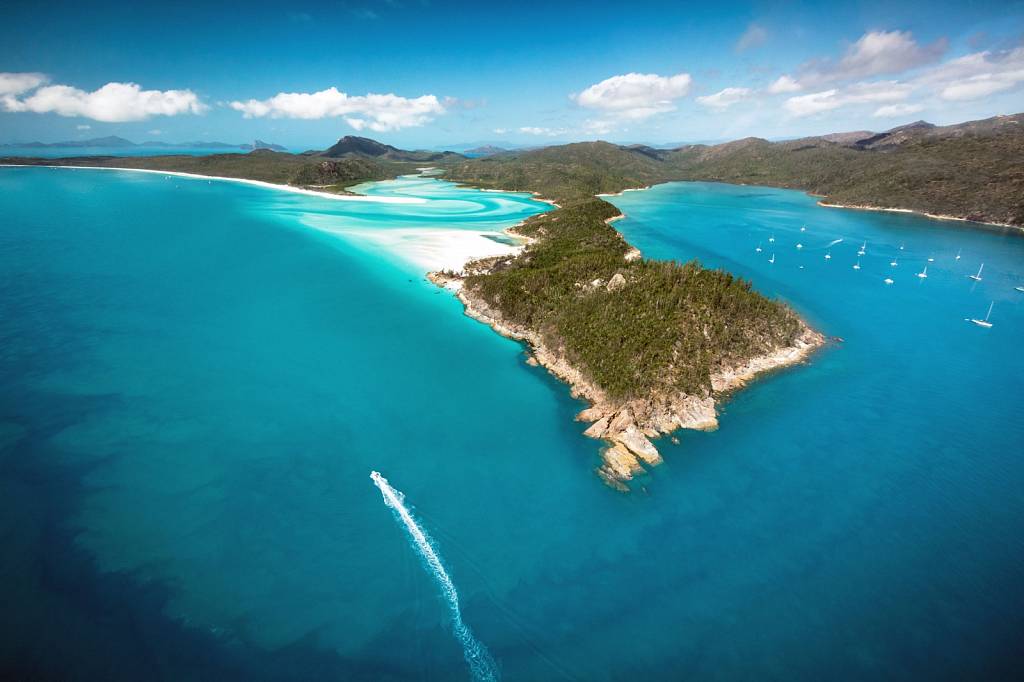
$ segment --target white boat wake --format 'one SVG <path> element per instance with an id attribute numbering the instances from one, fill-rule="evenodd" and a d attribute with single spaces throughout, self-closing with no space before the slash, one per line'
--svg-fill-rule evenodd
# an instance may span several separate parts
<path id="1" fill-rule="evenodd" d="M 838 238 L 826 245 L 826 248 L 828 248 L 844 241 L 843 240 L 842 238 Z"/>
<path id="2" fill-rule="evenodd" d="M 419 525 L 408 508 L 404 505 L 404 495 L 392 487 L 379 472 L 372 471 L 370 476 L 374 484 L 381 492 L 386 506 L 392 509 L 396 518 L 405 528 L 415 548 L 425 563 L 426 567 L 435 579 L 447 604 L 451 615 L 454 634 L 463 648 L 464 656 L 474 680 L 481 682 L 495 681 L 499 679 L 499 674 L 496 664 L 485 646 L 476 639 L 462 618 L 457 591 L 438 554 L 425 532 Z"/>

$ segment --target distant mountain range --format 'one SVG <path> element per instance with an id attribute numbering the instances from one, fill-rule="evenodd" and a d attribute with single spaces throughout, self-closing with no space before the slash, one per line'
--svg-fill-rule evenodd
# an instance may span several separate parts
<path id="1" fill-rule="evenodd" d="M 72 140 L 49 143 L 37 142 L 0 144 L 0 148 L 154 148 L 195 149 L 234 149 L 251 151 L 257 149 L 270 149 L 276 151 L 286 151 L 286 148 L 280 145 L 265 142 L 257 139 L 252 144 L 232 144 L 214 141 L 196 141 L 173 143 L 161 141 L 146 141 L 139 144 L 118 136 L 107 136 L 82 140 Z"/>
<path id="2" fill-rule="evenodd" d="M 713 181 L 800 189 L 822 197 L 829 203 L 864 207 L 897 208 L 970 220 L 1024 226 L 1024 113 L 944 126 L 920 121 L 881 132 L 860 130 L 774 142 L 754 136 L 721 144 L 690 144 L 668 149 L 643 144 L 621 145 L 598 141 L 507 151 L 490 144 L 476 147 L 473 159 L 451 151 L 405 150 L 364 137 L 346 136 L 326 150 L 293 154 L 274 151 L 281 148 L 258 141 L 251 145 L 223 145 L 232 149 L 253 150 L 248 154 L 217 154 L 193 157 L 182 154 L 63 158 L 62 163 L 93 166 L 114 165 L 243 177 L 307 186 L 344 188 L 361 181 L 383 179 L 414 171 L 424 163 L 441 168 L 446 179 L 487 188 L 538 192 L 561 203 L 588 200 L 595 194 L 677 180 Z M 140 146 L 122 138 L 113 137 L 40 146 Z M 3 162 L 37 164 L 53 160 L 12 156 Z M 206 148 L 220 143 L 182 143 Z"/>
<path id="3" fill-rule="evenodd" d="M 466 154 L 472 154 L 480 156 L 487 156 L 507 152 L 511 150 L 499 146 L 489 145 L 484 145 L 482 146 L 476 147 L 465 151 Z"/>
<path id="4" fill-rule="evenodd" d="M 449 167 L 447 179 L 501 189 L 541 191 L 551 198 L 569 199 L 672 180 L 697 180 L 772 186 L 805 190 L 835 204 L 905 209 L 984 222 L 1024 225 L 1024 113 L 944 126 L 919 121 L 883 132 L 857 131 L 775 142 L 752 137 L 721 144 L 691 144 L 668 150 L 645 145 L 622 146 L 604 142 L 575 143 L 468 160 Z"/>
<path id="5" fill-rule="evenodd" d="M 425 150 L 409 151 L 400 149 L 368 138 L 356 136 L 345 136 L 325 151 L 311 154 L 317 156 L 336 159 L 354 156 L 358 157 L 396 161 L 435 162 L 465 158 L 461 155 L 450 151 L 437 152 Z"/>

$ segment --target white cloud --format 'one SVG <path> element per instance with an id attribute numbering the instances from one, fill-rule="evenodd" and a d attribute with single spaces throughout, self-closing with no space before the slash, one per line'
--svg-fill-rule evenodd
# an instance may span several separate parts
<path id="1" fill-rule="evenodd" d="M 736 44 L 736 50 L 740 52 L 761 46 L 767 41 L 768 35 L 767 30 L 755 23 L 751 23 L 738 40 Z"/>
<path id="2" fill-rule="evenodd" d="M 519 127 L 518 131 L 522 133 L 531 135 L 552 137 L 564 134 L 569 131 L 563 128 L 554 128 L 530 126 Z"/>
<path id="3" fill-rule="evenodd" d="M 642 120 L 657 114 L 675 110 L 674 100 L 685 96 L 689 91 L 692 81 L 690 74 L 682 73 L 672 76 L 662 76 L 655 74 L 628 73 L 623 75 L 614 76 L 591 86 L 573 97 L 580 106 L 588 108 L 601 110 L 615 117 L 633 120 Z"/>
<path id="4" fill-rule="evenodd" d="M 808 116 L 850 105 L 895 102 L 907 99 L 913 90 L 913 86 L 895 81 L 857 82 L 844 88 L 834 88 L 824 91 L 788 98 L 783 105 L 787 112 L 796 117 Z"/>
<path id="5" fill-rule="evenodd" d="M 48 78 L 44 74 L 38 73 L 34 73 L 0 72 L 0 97 L 15 96 L 34 89 L 47 82 Z"/>
<path id="6" fill-rule="evenodd" d="M 835 88 L 825 91 L 792 97 L 786 100 L 783 106 L 791 115 L 799 117 L 811 115 L 841 107 L 841 102 L 837 96 L 838 92 Z"/>
<path id="7" fill-rule="evenodd" d="M 771 84 L 767 89 L 768 94 L 780 94 L 800 91 L 803 87 L 794 79 L 788 75 L 782 75 Z"/>
<path id="8" fill-rule="evenodd" d="M 752 93 L 751 89 L 739 87 L 728 87 L 712 95 L 697 97 L 696 99 L 699 104 L 719 111 L 723 111 L 735 104 L 749 98 Z"/>
<path id="9" fill-rule="evenodd" d="M 894 104 L 882 106 L 876 110 L 873 115 L 874 117 L 887 118 L 904 116 L 919 112 L 923 110 L 925 106 L 918 104 Z"/>
<path id="10" fill-rule="evenodd" d="M 163 131 L 159 129 L 153 129 L 148 131 L 147 130 L 147 134 L 155 136 L 163 135 Z"/>
<path id="11" fill-rule="evenodd" d="M 941 98 L 947 100 L 972 100 L 1009 90 L 1024 84 L 1024 47 L 1019 47 L 1012 50 L 995 53 L 986 51 L 967 55 L 947 62 L 924 73 L 915 80 L 917 84 L 938 90 Z"/>
<path id="12" fill-rule="evenodd" d="M 81 131 L 90 130 L 91 126 L 87 124 L 78 124 L 80 125 L 76 125 L 76 129 Z"/>
<path id="13" fill-rule="evenodd" d="M 909 32 L 893 31 L 873 31 L 865 34 L 850 47 L 832 74 L 836 78 L 861 78 L 885 74 L 900 73 L 938 60 L 946 49 L 946 40 L 939 40 L 928 46 L 919 46 Z"/>
<path id="14" fill-rule="evenodd" d="M 492 131 L 496 134 L 502 135 L 507 133 L 508 132 L 509 132 L 507 128 L 496 128 Z"/>
<path id="15" fill-rule="evenodd" d="M 4 110 L 12 112 L 54 113 L 64 116 L 79 116 L 105 122 L 120 122 L 144 120 L 152 116 L 162 115 L 169 116 L 186 113 L 199 114 L 208 109 L 191 90 L 142 90 L 138 84 L 111 82 L 94 91 L 89 92 L 66 85 L 52 85 L 40 87 L 23 99 L 12 96 L 0 97 L 0 105 Z"/>
<path id="16" fill-rule="evenodd" d="M 242 112 L 245 118 L 269 117 L 274 118 L 317 119 L 333 117 L 343 117 L 347 123 L 357 130 L 369 129 L 379 133 L 424 125 L 445 112 L 445 108 L 435 95 L 425 95 L 414 98 L 406 98 L 391 94 L 369 94 L 361 96 L 351 96 L 332 87 L 315 93 L 280 93 L 266 100 L 232 101 L 229 106 L 233 109 Z"/>
<path id="17" fill-rule="evenodd" d="M 827 59 L 814 60 L 804 65 L 796 79 L 784 75 L 777 83 L 782 87 L 784 77 L 786 85 L 798 85 L 803 88 L 821 87 L 829 84 L 889 74 L 897 74 L 924 66 L 940 59 L 947 47 L 947 41 L 943 38 L 925 46 L 919 45 L 910 32 L 894 31 L 871 31 L 863 35 L 849 47 L 838 62 Z M 775 90 L 782 93 L 786 90 Z"/>

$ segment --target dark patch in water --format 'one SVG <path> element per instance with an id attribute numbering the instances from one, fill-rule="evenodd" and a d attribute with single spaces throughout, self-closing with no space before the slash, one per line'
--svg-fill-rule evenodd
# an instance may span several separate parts
<path id="1" fill-rule="evenodd" d="M 0 421 L 21 425 L 21 437 L 0 447 L 0 540 L 5 548 L 0 558 L 0 673 L 2 680 L 102 680 L 106 682 L 152 680 L 405 680 L 417 673 L 371 655 L 348 660 L 307 640 L 269 652 L 233 637 L 225 638 L 191 627 L 164 614 L 171 593 L 166 585 L 137 581 L 127 573 L 99 571 L 92 556 L 74 542 L 79 530 L 70 525 L 82 500 L 81 478 L 89 473 L 91 466 L 54 465 L 60 456 L 49 444 L 50 437 L 119 398 L 64 397 L 57 408 L 54 396 L 46 396 L 47 411 L 13 401 L 9 389 L 0 398 Z M 31 423 L 25 415 L 47 414 L 45 423 Z M 19 398 L 32 400 L 32 394 L 20 393 Z"/>

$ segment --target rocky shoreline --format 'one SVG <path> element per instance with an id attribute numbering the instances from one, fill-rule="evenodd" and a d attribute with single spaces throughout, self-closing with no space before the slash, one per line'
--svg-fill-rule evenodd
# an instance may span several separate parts
<path id="1" fill-rule="evenodd" d="M 989 220 L 982 216 L 965 217 L 943 214 L 937 214 L 911 209 L 892 207 L 886 207 L 864 204 L 842 204 L 827 201 L 825 197 L 816 203 L 821 207 L 884 212 L 912 214 L 936 220 L 964 222 L 985 226 L 1004 227 L 1024 231 L 1024 226 L 1020 225 Z"/>
<path id="2" fill-rule="evenodd" d="M 505 320 L 500 311 L 489 305 L 481 295 L 465 286 L 466 276 L 488 273 L 503 260 L 500 256 L 468 262 L 461 273 L 429 272 L 427 278 L 435 284 L 453 291 L 465 307 L 466 315 L 488 325 L 502 335 L 525 343 L 530 349 L 529 364 L 543 366 L 553 375 L 569 385 L 573 397 L 588 401 L 591 406 L 577 414 L 576 420 L 591 423 L 583 435 L 607 442 L 602 454 L 603 463 L 596 471 L 606 483 L 619 490 L 628 491 L 626 483 L 649 467 L 659 465 L 663 459 L 650 439 L 670 434 L 679 429 L 714 430 L 718 427 L 716 399 L 743 386 L 760 374 L 802 362 L 815 350 L 826 343 L 825 337 L 804 324 L 804 330 L 792 345 L 775 349 L 738 366 L 724 368 L 712 376 L 713 395 L 703 396 L 664 393 L 626 401 L 613 399 L 568 361 L 564 349 L 550 347 L 538 331 Z M 620 273 L 600 285 L 612 290 L 628 284 Z M 639 251 L 632 247 L 625 258 L 639 258 Z"/>

